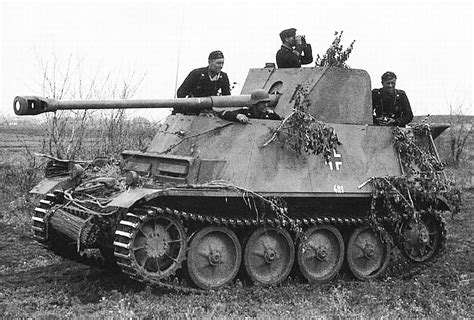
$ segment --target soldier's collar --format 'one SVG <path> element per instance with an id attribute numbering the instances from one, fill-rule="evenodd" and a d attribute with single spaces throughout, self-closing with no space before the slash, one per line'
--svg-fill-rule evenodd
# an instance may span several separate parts
<path id="1" fill-rule="evenodd" d="M 216 81 L 221 77 L 221 73 L 220 72 L 213 76 L 211 74 L 210 70 L 208 70 L 208 74 L 210 81 Z"/>

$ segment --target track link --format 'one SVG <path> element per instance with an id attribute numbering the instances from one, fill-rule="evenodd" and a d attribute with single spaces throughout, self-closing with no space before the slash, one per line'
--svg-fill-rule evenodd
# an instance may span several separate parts
<path id="1" fill-rule="evenodd" d="M 36 240 L 44 245 L 47 245 L 48 233 L 48 219 L 51 213 L 52 207 L 57 203 L 57 199 L 56 195 L 52 193 L 48 193 L 44 199 L 40 200 L 39 206 L 35 208 L 32 218 L 32 227 L 33 235 Z"/>

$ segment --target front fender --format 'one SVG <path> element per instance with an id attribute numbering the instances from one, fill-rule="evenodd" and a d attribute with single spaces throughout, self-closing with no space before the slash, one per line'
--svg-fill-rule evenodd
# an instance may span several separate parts
<path id="1" fill-rule="evenodd" d="M 130 207 L 138 201 L 142 199 L 148 201 L 163 194 L 164 190 L 160 189 L 141 188 L 137 187 L 137 188 L 130 189 L 120 194 L 113 199 L 107 206 L 111 207 L 115 207 L 128 208 Z"/>
<path id="2" fill-rule="evenodd" d="M 73 179 L 68 176 L 60 176 L 58 177 L 54 177 L 46 178 L 42 180 L 35 186 L 30 191 L 30 193 L 35 194 L 45 195 L 50 192 L 58 189 L 63 190 L 71 188 L 77 186 L 77 180 Z"/>

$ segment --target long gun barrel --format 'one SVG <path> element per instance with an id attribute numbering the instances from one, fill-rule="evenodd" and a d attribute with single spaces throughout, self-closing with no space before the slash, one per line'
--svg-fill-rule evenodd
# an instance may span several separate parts
<path id="1" fill-rule="evenodd" d="M 247 105 L 251 102 L 250 95 L 241 95 L 237 96 L 217 96 L 194 98 L 159 99 L 151 100 L 86 100 L 64 101 L 34 96 L 19 96 L 15 97 L 13 105 L 16 115 L 35 115 L 47 112 L 54 112 L 58 110 L 110 109 L 148 108 L 173 108 L 179 112 L 198 112 L 201 110 L 213 108 L 238 107 L 242 107 Z M 270 95 L 270 100 L 269 105 L 276 105 L 279 95 Z"/>

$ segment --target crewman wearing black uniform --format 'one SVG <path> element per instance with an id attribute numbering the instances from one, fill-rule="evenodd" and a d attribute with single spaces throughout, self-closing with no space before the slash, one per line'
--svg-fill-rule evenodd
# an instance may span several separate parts
<path id="1" fill-rule="evenodd" d="M 195 69 L 191 71 L 177 91 L 177 98 L 194 97 L 204 97 L 222 95 L 230 95 L 230 85 L 228 77 L 226 73 L 221 71 L 224 64 L 224 56 L 222 52 L 218 50 L 210 53 L 208 59 L 208 66 L 206 67 Z"/>
<path id="2" fill-rule="evenodd" d="M 307 43 L 304 36 L 296 35 L 296 28 L 291 28 L 284 30 L 280 33 L 282 44 L 276 55 L 276 60 L 278 68 L 299 68 L 303 65 L 311 63 L 313 60 L 311 44 Z"/>
<path id="3" fill-rule="evenodd" d="M 375 125 L 388 126 L 395 126 L 404 127 L 413 120 L 413 115 L 409 101 L 406 93 L 402 90 L 395 89 L 397 77 L 393 72 L 387 71 L 382 76 L 382 83 L 383 87 L 379 89 L 373 89 L 372 92 L 373 116 L 373 121 Z"/>
<path id="4" fill-rule="evenodd" d="M 251 101 L 248 107 L 241 108 L 241 109 L 226 111 L 217 112 L 217 115 L 223 119 L 231 121 L 239 122 L 244 123 L 248 123 L 250 118 L 262 119 L 277 120 L 281 120 L 281 117 L 272 110 L 267 109 L 267 103 L 270 102 L 269 94 L 265 90 L 261 89 L 256 89 L 251 94 Z"/>

